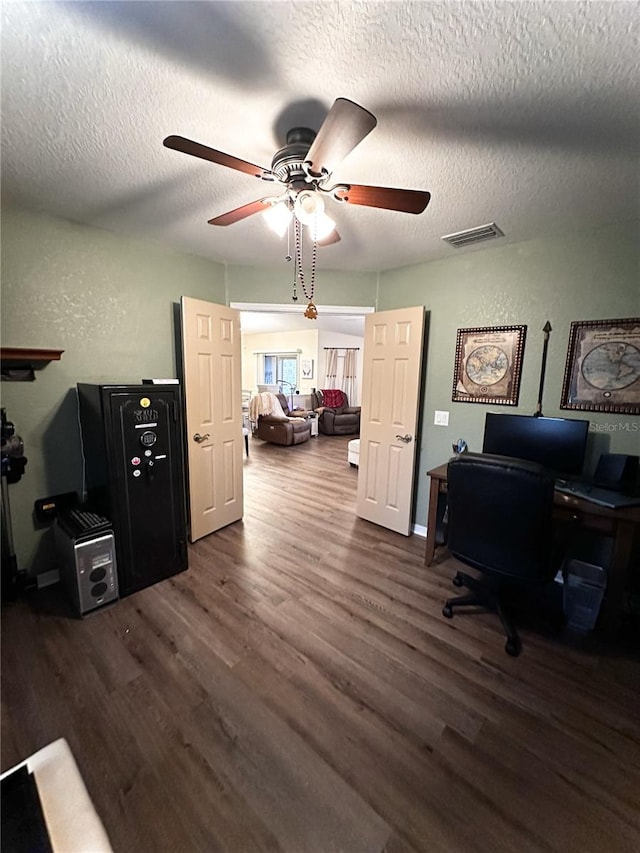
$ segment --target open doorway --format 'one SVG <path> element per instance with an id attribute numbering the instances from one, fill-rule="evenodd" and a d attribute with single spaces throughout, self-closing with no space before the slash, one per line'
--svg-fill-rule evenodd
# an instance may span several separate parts
<path id="1" fill-rule="evenodd" d="M 326 352 L 332 348 L 338 350 L 339 357 L 348 349 L 356 350 L 358 357 L 356 372 L 358 380 L 352 405 L 359 405 L 361 396 L 362 363 L 365 315 L 374 312 L 373 306 L 318 306 L 318 317 L 314 320 L 306 319 L 300 306 L 288 304 L 254 303 L 232 302 L 230 306 L 240 311 L 242 340 L 242 387 L 245 392 L 256 393 L 260 384 L 268 385 L 283 380 L 283 394 L 294 397 L 296 402 L 302 407 L 314 388 L 334 387 L 326 383 Z"/>

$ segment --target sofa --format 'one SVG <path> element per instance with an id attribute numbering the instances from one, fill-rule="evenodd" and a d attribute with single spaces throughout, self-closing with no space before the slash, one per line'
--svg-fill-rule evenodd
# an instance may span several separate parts
<path id="1" fill-rule="evenodd" d="M 256 427 L 255 436 L 265 441 L 285 446 L 292 446 L 308 441 L 311 436 L 311 424 L 307 418 L 297 417 L 290 418 L 288 406 L 285 396 L 281 394 L 260 394 L 260 398 L 270 397 L 275 398 L 277 404 L 270 400 L 265 402 L 264 408 L 272 410 L 268 413 L 257 414 L 258 405 L 254 406 Z"/>
<path id="2" fill-rule="evenodd" d="M 319 432 L 326 435 L 360 435 L 360 424 L 361 408 L 349 406 L 346 393 L 337 389 L 327 389 L 322 391 L 317 390 L 312 393 L 313 408 L 318 414 L 318 422 Z"/>

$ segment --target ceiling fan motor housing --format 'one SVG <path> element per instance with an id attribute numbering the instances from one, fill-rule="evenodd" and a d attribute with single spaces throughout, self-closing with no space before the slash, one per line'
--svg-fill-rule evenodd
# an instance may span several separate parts
<path id="1" fill-rule="evenodd" d="M 271 170 L 280 182 L 294 186 L 308 183 L 308 178 L 303 168 L 303 164 L 316 135 L 315 131 L 308 128 L 300 127 L 289 130 L 286 138 L 287 144 L 274 155 L 271 166 Z"/>

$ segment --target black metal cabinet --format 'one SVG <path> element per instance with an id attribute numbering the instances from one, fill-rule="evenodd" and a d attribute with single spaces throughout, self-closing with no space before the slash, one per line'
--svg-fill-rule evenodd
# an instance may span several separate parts
<path id="1" fill-rule="evenodd" d="M 115 538 L 120 596 L 127 595 L 187 569 L 186 523 L 180 386 L 142 385 L 138 386 L 94 385 L 78 383 L 78 394 L 87 490 L 89 504 L 112 521 Z"/>

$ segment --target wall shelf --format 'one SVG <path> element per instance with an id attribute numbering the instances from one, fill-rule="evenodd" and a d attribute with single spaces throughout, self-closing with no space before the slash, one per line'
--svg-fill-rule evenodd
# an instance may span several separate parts
<path id="1" fill-rule="evenodd" d="M 36 378 L 34 371 L 41 368 L 51 361 L 59 361 L 64 350 L 39 348 L 1 347 L 0 352 L 0 359 L 2 363 L 2 379 L 6 381 L 31 381 Z"/>

